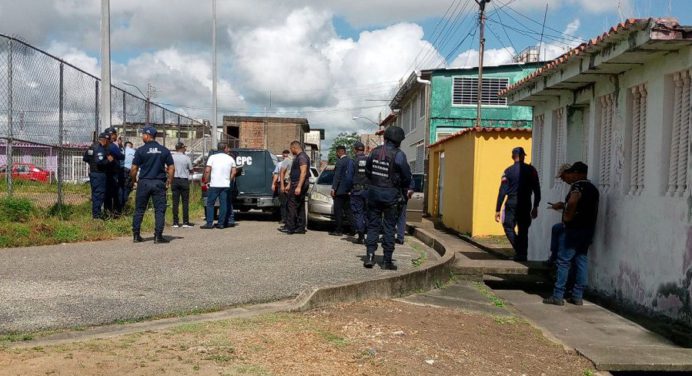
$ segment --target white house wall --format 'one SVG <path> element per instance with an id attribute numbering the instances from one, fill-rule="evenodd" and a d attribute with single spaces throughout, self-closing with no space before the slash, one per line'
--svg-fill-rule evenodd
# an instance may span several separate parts
<path id="1" fill-rule="evenodd" d="M 554 183 L 555 169 L 552 162 L 553 156 L 555 126 L 552 114 L 557 108 L 576 104 L 588 104 L 589 111 L 582 116 L 586 127 L 584 156 L 589 166 L 589 177 L 595 184 L 599 185 L 600 137 L 600 97 L 614 92 L 616 106 L 613 124 L 612 158 L 609 190 L 600 186 L 601 196 L 596 236 L 589 252 L 589 284 L 592 289 L 602 294 L 613 297 L 631 308 L 643 309 L 692 323 L 692 197 L 689 186 L 692 173 L 688 164 L 688 189 L 684 194 L 671 197 L 666 194 L 670 154 L 671 95 L 670 85 L 672 73 L 692 69 L 692 48 L 686 48 L 618 76 L 605 76 L 593 86 L 534 107 L 534 115 L 544 115 L 543 134 L 539 137 L 542 157 L 538 168 L 542 183 L 543 203 L 563 201 L 568 188 L 564 183 Z M 631 87 L 644 83 L 648 92 L 646 109 L 647 117 L 644 160 L 644 187 L 640 194 L 630 194 L 630 142 L 627 95 Z M 531 227 L 529 259 L 543 260 L 548 258 L 551 226 L 561 220 L 559 214 L 542 206 L 541 212 Z M 574 162 L 575 152 L 568 152 L 568 162 Z M 576 132 L 568 131 L 568 135 L 574 137 Z"/>

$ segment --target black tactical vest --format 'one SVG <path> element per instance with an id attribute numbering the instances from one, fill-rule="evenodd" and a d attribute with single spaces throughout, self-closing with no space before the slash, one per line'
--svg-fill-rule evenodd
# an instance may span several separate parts
<path id="1" fill-rule="evenodd" d="M 363 154 L 361 155 L 357 155 L 354 161 L 355 165 L 355 171 L 353 184 L 354 186 L 353 190 L 362 190 L 367 189 L 367 184 L 368 186 L 369 181 L 366 175 L 366 166 L 368 157 Z"/>
<path id="2" fill-rule="evenodd" d="M 372 163 L 372 175 L 370 181 L 371 186 L 383 188 L 399 188 L 401 179 L 399 171 L 395 171 L 395 157 L 401 151 L 397 148 L 393 148 L 389 149 L 384 146 L 379 146 L 372 151 L 373 160 Z"/>
<path id="3" fill-rule="evenodd" d="M 104 170 L 99 168 L 97 164 L 97 157 L 98 149 L 103 147 L 100 143 L 96 142 L 91 145 L 85 152 L 83 156 L 83 161 L 87 163 L 89 167 L 90 172 L 104 172 Z"/>

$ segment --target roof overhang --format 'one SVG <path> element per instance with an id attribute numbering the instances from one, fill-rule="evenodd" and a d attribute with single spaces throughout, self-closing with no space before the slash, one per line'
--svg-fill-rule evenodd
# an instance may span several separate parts
<path id="1" fill-rule="evenodd" d="M 389 107 L 393 110 L 401 108 L 404 103 L 401 102 L 408 97 L 412 90 L 417 89 L 424 84 L 418 82 L 418 76 L 416 70 L 409 75 L 409 76 L 405 82 L 401 84 L 398 90 L 390 102 Z M 431 70 L 424 70 L 420 72 L 422 79 L 427 80 L 431 79 Z"/>
<path id="2" fill-rule="evenodd" d="M 650 61 L 692 44 L 692 33 L 689 27 L 680 27 L 675 19 L 646 19 L 644 20 L 629 20 L 614 27 L 608 32 L 567 52 L 523 80 L 502 91 L 499 95 L 507 97 L 509 103 L 513 105 L 533 106 L 542 104 L 557 96 L 569 94 L 594 84 L 605 76 L 615 76 L 645 64 Z"/>

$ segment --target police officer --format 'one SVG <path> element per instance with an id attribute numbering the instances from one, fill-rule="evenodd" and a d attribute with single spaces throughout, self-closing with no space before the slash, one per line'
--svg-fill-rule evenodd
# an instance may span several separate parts
<path id="1" fill-rule="evenodd" d="M 400 207 L 404 199 L 402 191 L 410 186 L 412 176 L 406 155 L 398 148 L 405 137 L 403 129 L 399 127 L 389 126 L 384 134 L 385 144 L 377 147 L 371 153 L 366 162 L 366 175 L 370 182 L 368 189 L 368 220 L 366 245 L 367 251 L 363 267 L 370 268 L 374 267 L 374 257 L 380 232 L 384 232 L 382 245 L 384 253 L 384 259 L 383 268 L 389 270 L 396 270 L 397 268 L 392 259 L 395 246 L 394 233 L 396 223 L 400 213 Z"/>
<path id="2" fill-rule="evenodd" d="M 360 141 L 356 141 L 353 146 L 355 167 L 352 171 L 353 175 L 350 179 L 353 183 L 350 199 L 350 204 L 353 217 L 353 227 L 357 234 L 357 238 L 353 243 L 360 244 L 364 244 L 364 235 L 367 224 L 366 220 L 367 198 L 368 179 L 366 175 L 366 166 L 368 157 L 364 154 L 365 146 Z"/>
<path id="3" fill-rule="evenodd" d="M 512 150 L 512 157 L 514 164 L 506 169 L 502 177 L 497 201 L 495 218 L 496 222 L 500 222 L 502 205 L 506 198 L 503 226 L 507 237 L 515 251 L 514 261 L 527 261 L 528 233 L 531 221 L 537 217 L 537 209 L 541 198 L 540 185 L 536 168 L 524 162 L 526 154 L 522 147 L 517 147 Z M 533 206 L 531 197 L 533 192 Z"/>
<path id="4" fill-rule="evenodd" d="M 108 152 L 108 136 L 105 132 L 98 135 L 98 141 L 93 144 L 83 155 L 83 161 L 89 164 L 89 180 L 91 188 L 92 210 L 92 219 L 102 219 L 102 207 L 104 203 L 106 194 L 107 184 L 106 172 L 110 163 L 115 160 Z"/>
<path id="5" fill-rule="evenodd" d="M 111 214 L 116 217 L 121 214 L 123 205 L 121 201 L 122 193 L 124 187 L 125 179 L 123 173 L 123 167 L 125 156 L 118 143 L 118 139 L 117 130 L 113 127 L 109 127 L 103 131 L 108 136 L 109 140 L 108 151 L 113 157 L 115 163 L 111 163 L 110 167 L 106 174 L 107 182 L 107 186 L 105 202 L 105 209 Z"/>
<path id="6" fill-rule="evenodd" d="M 155 224 L 154 243 L 168 243 L 169 241 L 162 236 L 165 223 L 166 197 L 166 191 L 173 181 L 175 170 L 174 161 L 170 151 L 155 141 L 157 132 L 155 128 L 148 126 L 143 129 L 142 139 L 144 143 L 135 153 L 130 174 L 133 184 L 137 183 L 135 211 L 133 219 L 133 241 L 137 243 L 143 241 L 140 232 L 142 220 L 150 198 L 153 202 L 155 213 Z"/>
<path id="7" fill-rule="evenodd" d="M 343 219 L 345 213 L 348 224 L 353 232 L 353 222 L 351 210 L 350 211 L 349 195 L 352 188 L 352 180 L 354 168 L 354 162 L 347 156 L 346 147 L 340 144 L 336 148 L 336 153 L 338 160 L 335 166 L 334 178 L 331 191 L 331 195 L 333 199 L 334 213 L 336 226 L 334 231 L 329 232 L 329 235 L 336 236 L 343 236 Z"/>

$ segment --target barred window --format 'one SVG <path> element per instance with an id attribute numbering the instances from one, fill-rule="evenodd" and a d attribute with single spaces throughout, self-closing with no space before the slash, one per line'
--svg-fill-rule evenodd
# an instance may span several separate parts
<path id="1" fill-rule="evenodd" d="M 674 85 L 673 108 L 673 119 L 671 141 L 671 145 L 667 196 L 684 196 L 688 190 L 687 180 L 688 176 L 688 164 L 690 145 L 690 136 L 692 132 L 692 71 L 684 71 L 674 74 L 673 79 Z"/>
<path id="2" fill-rule="evenodd" d="M 473 105 L 477 104 L 478 98 L 478 78 L 468 77 L 455 77 L 453 80 L 453 105 Z M 498 96 L 498 93 L 509 85 L 509 78 L 484 78 L 482 84 L 481 105 L 490 105 L 507 106 L 507 99 Z"/>
<path id="3" fill-rule="evenodd" d="M 600 142 L 599 152 L 600 150 L 598 169 L 599 185 L 603 191 L 608 191 L 611 186 L 611 178 L 613 146 L 613 136 L 616 100 L 614 94 L 610 94 L 600 97 L 599 143 Z"/>
<path id="4" fill-rule="evenodd" d="M 534 117 L 532 136 L 533 141 L 532 152 L 532 164 L 537 170 L 539 174 L 539 178 L 541 176 L 543 153 L 543 143 L 544 121 L 544 114 L 541 114 Z"/>
<path id="5" fill-rule="evenodd" d="M 631 134 L 630 153 L 630 186 L 629 195 L 640 195 L 644 188 L 646 141 L 647 111 L 647 102 L 648 96 L 646 84 L 642 84 L 631 88 L 631 123 L 630 130 Z"/>
<path id="6" fill-rule="evenodd" d="M 555 127 L 554 134 L 553 162 L 553 166 L 552 170 L 554 174 L 553 176 L 557 176 L 558 170 L 566 161 L 566 136 L 567 120 L 565 108 L 563 107 L 553 111 L 553 123 Z M 553 178 L 553 187 L 562 183 L 560 178 Z"/>
<path id="7" fill-rule="evenodd" d="M 425 146 L 422 144 L 416 147 L 416 167 L 413 171 L 415 172 L 413 173 L 423 173 L 424 168 L 425 154 Z"/>

